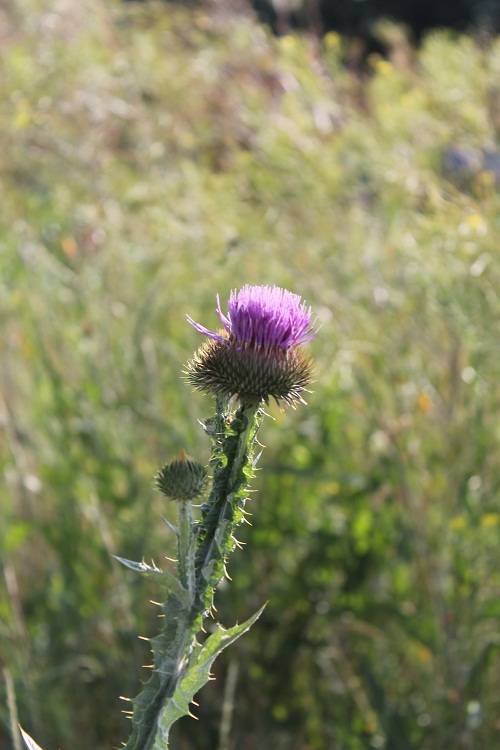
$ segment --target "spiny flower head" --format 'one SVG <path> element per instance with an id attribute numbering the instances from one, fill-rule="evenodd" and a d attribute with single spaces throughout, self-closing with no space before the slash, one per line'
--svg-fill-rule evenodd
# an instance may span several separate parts
<path id="1" fill-rule="evenodd" d="M 190 501 L 194 500 L 202 495 L 205 489 L 207 481 L 207 470 L 204 466 L 188 457 L 185 451 L 181 450 L 177 458 L 170 463 L 163 466 L 157 474 L 155 478 L 156 487 L 167 497 L 178 501 Z"/>
<path id="2" fill-rule="evenodd" d="M 239 292 L 233 290 L 230 296 L 227 316 L 222 312 L 218 294 L 216 310 L 224 327 L 221 331 L 213 331 L 195 322 L 188 316 L 189 322 L 201 333 L 205 334 L 210 339 L 196 354 L 187 371 L 188 379 L 195 388 L 229 396 L 237 394 L 242 399 L 263 400 L 267 403 L 272 396 L 277 402 L 284 401 L 293 405 L 295 401 L 303 401 L 302 392 L 306 391 L 311 377 L 311 362 L 299 347 L 317 334 L 311 321 L 312 309 L 302 302 L 300 296 L 278 287 L 245 285 Z"/>

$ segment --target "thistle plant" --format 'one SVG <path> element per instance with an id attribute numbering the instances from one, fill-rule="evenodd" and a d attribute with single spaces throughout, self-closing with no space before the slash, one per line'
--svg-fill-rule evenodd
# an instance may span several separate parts
<path id="1" fill-rule="evenodd" d="M 229 556 L 237 544 L 234 531 L 244 519 L 247 495 L 256 462 L 257 434 L 264 415 L 263 407 L 273 398 L 279 406 L 305 403 L 303 397 L 311 381 L 311 362 L 301 346 L 317 334 L 310 310 L 298 295 L 277 287 L 245 285 L 239 292 L 231 291 L 227 315 L 222 312 L 218 295 L 216 309 L 223 327 L 215 332 L 187 317 L 189 323 L 208 339 L 195 354 L 185 369 L 185 378 L 194 388 L 212 395 L 215 400 L 215 414 L 201 425 L 211 442 L 211 456 L 208 469 L 181 451 L 176 459 L 162 467 L 155 478 L 158 490 L 177 505 L 177 525 L 165 521 L 177 539 L 177 575 L 153 565 L 116 558 L 128 568 L 155 579 L 165 592 L 161 605 L 162 625 L 159 634 L 150 640 L 153 656 L 152 675 L 136 698 L 130 699 L 132 728 L 125 750 L 168 750 L 170 728 L 176 720 L 189 712 L 195 693 L 208 681 L 212 664 L 220 652 L 250 628 L 262 612 L 262 608 L 246 621 L 227 629 L 219 626 L 207 637 L 203 628 L 204 619 L 213 613 L 214 592 L 225 573 Z M 26 744 L 33 750 L 37 745 L 23 732 Z M 194 520 L 193 508 L 199 505 L 198 520 Z"/>

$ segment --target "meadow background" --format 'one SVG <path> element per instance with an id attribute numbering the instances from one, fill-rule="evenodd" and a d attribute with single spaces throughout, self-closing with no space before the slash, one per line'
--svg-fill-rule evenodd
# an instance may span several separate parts
<path id="1" fill-rule="evenodd" d="M 500 742 L 500 425 L 500 215 L 498 138 L 500 134 L 500 41 L 437 31 L 427 35 L 417 53 L 389 25 L 389 58 L 369 57 L 364 73 L 349 69 L 347 41 L 334 34 L 274 37 L 249 16 L 193 6 L 124 4 L 101 0 L 19 0 L 0 9 L 0 357 L 0 548 L 3 573 L 0 585 L 0 748 L 15 749 L 8 725 L 17 718 L 46 750 L 102 750 L 119 746 L 129 732 L 119 695 L 135 696 L 149 660 L 148 646 L 136 638 L 157 631 L 154 586 L 114 562 L 112 554 L 164 563 L 175 547 L 161 516 L 173 513 L 151 482 L 159 465 L 184 450 L 206 462 L 210 448 L 197 421 L 211 415 L 211 398 L 191 393 L 180 373 L 201 339 L 184 317 L 215 325 L 215 297 L 246 284 L 278 284 L 302 295 L 317 313 L 322 331 L 308 346 L 314 357 L 316 382 L 307 407 L 281 412 L 272 405 L 260 439 L 266 446 L 248 506 L 252 524 L 239 530 L 246 546 L 230 559 L 231 583 L 221 586 L 216 600 L 219 620 L 228 627 L 269 602 L 258 624 L 216 662 L 215 678 L 199 695 L 198 720 L 181 720 L 171 743 L 174 750 L 426 750 L 495 748 Z M 220 722 L 235 701 L 229 738 Z"/>

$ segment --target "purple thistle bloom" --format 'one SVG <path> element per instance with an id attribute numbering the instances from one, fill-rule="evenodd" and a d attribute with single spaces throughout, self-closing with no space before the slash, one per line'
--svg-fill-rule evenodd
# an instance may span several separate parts
<path id="1" fill-rule="evenodd" d="M 219 342 L 227 341 L 227 333 L 232 341 L 236 341 L 243 345 L 251 345 L 255 347 L 278 347 L 282 349 L 294 348 L 312 339 L 316 334 L 311 323 L 312 308 L 301 302 L 300 296 L 278 287 L 245 285 L 239 292 L 233 290 L 230 295 L 227 318 L 222 312 L 218 294 L 216 310 L 223 324 L 226 335 L 212 331 L 195 322 L 187 315 L 188 320 L 197 331 Z"/>
<path id="2" fill-rule="evenodd" d="M 216 311 L 224 327 L 218 332 L 201 325 L 188 316 L 189 323 L 210 339 L 196 353 L 193 360 L 188 364 L 186 374 L 189 381 L 196 389 L 229 397 L 237 395 L 242 402 L 251 403 L 262 401 L 269 403 L 269 397 L 294 406 L 297 401 L 304 401 L 302 395 L 311 381 L 311 362 L 300 346 L 317 335 L 311 320 L 312 311 L 299 296 L 276 286 L 251 286 L 247 284 L 238 292 L 234 289 L 229 297 L 227 317 L 222 311 L 218 294 Z"/>
<path id="3" fill-rule="evenodd" d="M 223 314 L 218 295 L 216 309 L 224 328 L 217 333 L 188 318 L 197 331 L 207 336 L 209 340 L 201 347 L 187 367 L 186 374 L 188 380 L 196 389 L 228 397 L 237 395 L 242 402 L 268 402 L 272 396 L 278 404 L 284 402 L 294 406 L 297 401 L 304 402 L 303 395 L 311 381 L 311 362 L 300 346 L 317 335 L 311 320 L 312 309 L 302 302 L 300 296 L 278 287 L 245 285 L 239 292 L 232 291 L 229 299 L 227 316 Z"/>

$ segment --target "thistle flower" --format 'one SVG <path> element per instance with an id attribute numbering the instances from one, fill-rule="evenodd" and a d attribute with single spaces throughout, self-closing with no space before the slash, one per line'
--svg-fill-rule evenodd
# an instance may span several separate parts
<path id="1" fill-rule="evenodd" d="M 157 474 L 155 478 L 155 482 L 158 489 L 167 497 L 181 502 L 194 500 L 202 495 L 207 482 L 207 471 L 204 466 L 188 457 L 185 451 L 181 450 L 176 460 L 163 466 Z"/>
<path id="2" fill-rule="evenodd" d="M 222 312 L 218 294 L 216 310 L 224 327 L 221 331 L 213 331 L 186 317 L 196 330 L 209 337 L 209 341 L 200 348 L 188 366 L 187 378 L 196 389 L 229 396 L 238 395 L 241 400 L 255 400 L 268 402 L 271 396 L 279 403 L 283 401 L 292 405 L 297 401 L 303 401 L 302 395 L 311 381 L 311 362 L 300 346 L 317 334 L 311 321 L 312 309 L 302 302 L 300 296 L 278 287 L 245 285 L 239 292 L 232 291 L 229 299 L 227 316 Z"/>

